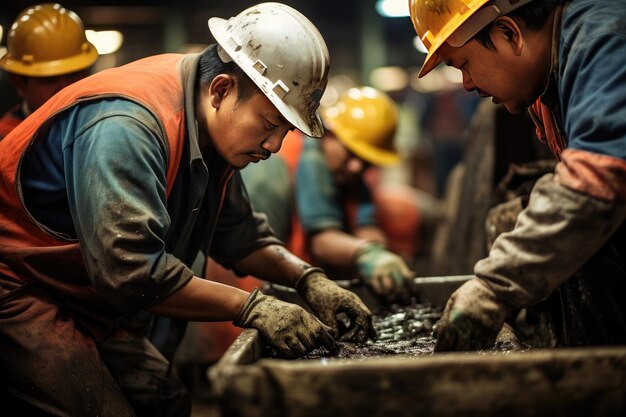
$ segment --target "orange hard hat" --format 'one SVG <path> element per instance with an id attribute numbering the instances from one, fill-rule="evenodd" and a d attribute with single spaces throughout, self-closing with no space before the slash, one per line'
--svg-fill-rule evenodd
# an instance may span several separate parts
<path id="1" fill-rule="evenodd" d="M 0 67 L 9 72 L 20 75 L 36 77 L 44 77 L 61 75 L 83 70 L 94 64 L 98 57 L 98 53 L 94 45 L 87 40 L 82 20 L 73 12 L 64 8 L 59 4 L 45 3 L 30 7 L 21 12 L 11 27 L 7 37 L 7 52 L 0 60 Z"/>
<path id="2" fill-rule="evenodd" d="M 422 77 L 432 70 L 442 61 L 437 54 L 438 49 L 446 42 L 455 47 L 460 47 L 468 41 L 482 29 L 498 17 L 509 13 L 516 9 L 534 0 L 409 0 L 410 16 L 418 36 L 428 51 L 423 65 L 418 75 Z"/>

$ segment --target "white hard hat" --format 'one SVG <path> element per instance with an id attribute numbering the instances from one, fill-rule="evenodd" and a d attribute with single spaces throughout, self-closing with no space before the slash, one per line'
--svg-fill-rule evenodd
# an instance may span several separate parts
<path id="1" fill-rule="evenodd" d="M 208 24 L 211 32 L 217 41 L 219 57 L 225 62 L 234 61 L 253 81 L 271 101 L 285 118 L 297 128 L 312 137 L 322 137 L 324 130 L 318 112 L 319 102 L 326 87 L 329 68 L 329 53 L 323 38 L 317 29 L 308 19 L 295 9 L 281 3 L 269 2 L 255 5 L 227 20 L 215 17 L 209 19 Z"/>

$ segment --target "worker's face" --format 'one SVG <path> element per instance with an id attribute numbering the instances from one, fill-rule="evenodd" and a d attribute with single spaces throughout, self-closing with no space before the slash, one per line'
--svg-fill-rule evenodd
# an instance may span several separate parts
<path id="1" fill-rule="evenodd" d="M 515 21 L 507 17 L 503 17 L 495 20 L 490 33 L 495 49 L 488 48 L 473 38 L 461 47 L 455 48 L 446 43 L 438 50 L 438 54 L 447 65 L 457 68 L 462 72 L 464 88 L 468 91 L 475 91 L 482 97 L 491 97 L 494 104 L 502 103 L 510 113 L 521 113 L 535 101 L 543 91 L 549 69 L 543 68 L 544 56 L 537 56 L 537 52 L 528 43 Z"/>
<path id="2" fill-rule="evenodd" d="M 22 100 L 25 100 L 30 110 L 35 111 L 50 98 L 62 89 L 67 86 L 89 75 L 89 70 L 75 72 L 70 74 L 48 77 L 28 77 L 15 75 L 12 77 L 13 83 L 18 94 Z"/>
<path id="3" fill-rule="evenodd" d="M 358 184 L 364 172 L 369 166 L 369 164 L 354 154 L 346 147 L 328 130 L 322 140 L 322 147 L 327 165 L 336 184 L 342 186 Z"/>
<path id="4" fill-rule="evenodd" d="M 200 96 L 198 120 L 200 125 L 204 124 L 206 130 L 209 134 L 208 143 L 227 161 L 236 168 L 242 169 L 251 162 L 255 163 L 268 158 L 280 150 L 284 138 L 288 131 L 293 129 L 293 125 L 286 120 L 266 96 L 258 89 L 249 97 L 243 100 L 237 100 L 237 89 L 238 83 L 235 77 L 225 74 L 221 74 L 216 77 L 208 88 Z"/>

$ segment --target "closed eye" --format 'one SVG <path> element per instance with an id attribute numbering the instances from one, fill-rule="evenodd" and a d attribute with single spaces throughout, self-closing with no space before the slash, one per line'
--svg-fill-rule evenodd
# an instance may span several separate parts
<path id="1" fill-rule="evenodd" d="M 264 119 L 265 126 L 266 130 L 273 130 L 279 127 L 279 126 L 273 123 L 267 119 Z"/>

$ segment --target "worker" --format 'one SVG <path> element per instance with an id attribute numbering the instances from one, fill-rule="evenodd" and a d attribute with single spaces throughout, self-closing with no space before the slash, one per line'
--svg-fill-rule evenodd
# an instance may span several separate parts
<path id="1" fill-rule="evenodd" d="M 461 70 L 465 89 L 503 104 L 510 113 L 518 113 L 529 109 L 537 127 L 538 137 L 546 141 L 557 161 L 554 173 L 545 174 L 535 184 L 513 230 L 499 235 L 494 242 L 487 257 L 477 262 L 474 269 L 475 277 L 464 284 L 450 297 L 436 331 L 437 351 L 481 349 L 490 346 L 509 314 L 542 301 L 552 299 L 559 346 L 626 343 L 626 264 L 623 221 L 626 216 L 626 111 L 624 105 L 626 94 L 626 70 L 621 59 L 626 53 L 626 3 L 607 0 L 515 0 L 479 1 L 443 0 L 434 1 L 410 0 L 411 19 L 428 52 L 419 75 L 424 76 L 440 62 Z"/>
<path id="2" fill-rule="evenodd" d="M 410 299 L 410 281 L 415 275 L 400 256 L 387 249 L 386 242 L 387 237 L 377 223 L 371 189 L 374 185 L 365 181 L 369 167 L 389 166 L 400 161 L 394 144 L 397 121 L 396 105 L 387 94 L 371 87 L 353 87 L 344 92 L 336 102 L 322 111 L 322 120 L 326 128 L 324 136 L 319 140 L 312 140 L 295 133 L 287 137 L 284 148 L 271 164 L 251 165 L 243 171 L 243 177 L 254 207 L 259 211 L 267 213 L 270 223 L 280 238 L 288 242 L 294 253 L 336 272 L 333 277 L 360 277 L 382 301 L 408 303 Z"/>
<path id="3" fill-rule="evenodd" d="M 45 3 L 28 7 L 20 13 L 10 28 L 7 38 L 7 53 L 0 58 L 0 67 L 9 74 L 9 78 L 21 101 L 4 114 L 0 120 L 0 141 L 27 116 L 37 109 L 46 101 L 64 87 L 89 75 L 90 69 L 98 58 L 98 53 L 94 45 L 87 40 L 82 20 L 77 14 L 63 7 L 59 4 Z"/>
<path id="4" fill-rule="evenodd" d="M 277 153 L 287 131 L 297 128 L 316 138 L 324 133 L 317 109 L 327 82 L 328 50 L 320 33 L 309 20 L 293 8 L 276 2 L 253 5 L 229 20 L 213 17 L 207 23 L 217 42 L 198 54 L 167 54 L 148 57 L 117 68 L 106 69 L 66 87 L 32 114 L 0 142 L 0 230 L 0 367 L 3 371 L 2 389 L 44 413 L 59 415 L 139 416 L 148 415 L 189 416 L 189 394 L 168 363 L 143 334 L 116 324 L 143 310 L 183 321 L 232 321 L 240 327 L 257 329 L 264 343 L 285 357 L 298 357 L 317 347 L 333 348 L 336 339 L 364 342 L 371 334 L 371 313 L 358 297 L 329 279 L 322 269 L 313 267 L 286 250 L 271 232 L 264 217 L 252 211 L 242 186 L 239 169 Z M 248 292 L 198 277 L 190 267 L 203 252 L 231 268 L 297 289 L 317 317 L 298 306 L 255 291 Z M 337 313 L 346 313 L 351 325 L 339 327 Z"/>

